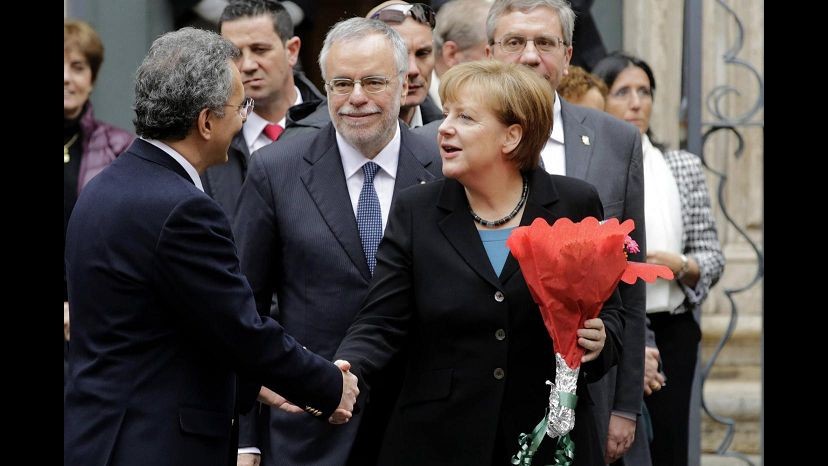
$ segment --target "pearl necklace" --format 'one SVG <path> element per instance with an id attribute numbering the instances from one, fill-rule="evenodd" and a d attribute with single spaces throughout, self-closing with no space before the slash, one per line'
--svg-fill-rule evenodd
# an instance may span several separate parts
<path id="1" fill-rule="evenodd" d="M 523 177 L 523 187 L 521 196 L 515 208 L 506 216 L 493 221 L 486 220 L 477 215 L 469 204 L 469 210 L 474 220 L 481 225 L 487 227 L 496 227 L 504 224 L 514 218 L 524 205 L 528 196 L 528 181 L 525 175 Z"/>
<path id="2" fill-rule="evenodd" d="M 65 164 L 69 163 L 71 159 L 70 158 L 69 149 L 74 143 L 77 139 L 79 135 L 79 131 L 65 144 L 64 145 L 64 162 Z"/>

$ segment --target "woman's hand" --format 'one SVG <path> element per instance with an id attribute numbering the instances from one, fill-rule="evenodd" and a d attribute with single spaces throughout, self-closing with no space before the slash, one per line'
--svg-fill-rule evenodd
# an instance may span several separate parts
<path id="1" fill-rule="evenodd" d="M 594 318 L 584 321 L 584 328 L 577 330 L 578 340 L 578 344 L 586 350 L 581 360 L 582 363 L 590 362 L 597 358 L 604 346 L 606 338 L 606 334 L 604 324 L 600 318 Z"/>
<path id="2" fill-rule="evenodd" d="M 658 349 L 654 347 L 645 347 L 645 366 L 643 387 L 645 395 L 650 395 L 655 391 L 659 391 L 666 382 L 666 377 L 658 369 L 660 354 Z"/>

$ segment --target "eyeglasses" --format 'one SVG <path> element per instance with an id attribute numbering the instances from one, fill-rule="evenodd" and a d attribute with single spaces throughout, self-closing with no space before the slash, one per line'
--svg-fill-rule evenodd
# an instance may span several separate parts
<path id="1" fill-rule="evenodd" d="M 629 87 L 623 87 L 611 93 L 610 92 L 609 97 L 618 100 L 630 100 L 633 94 L 633 90 Z M 641 100 L 652 99 L 653 95 L 651 88 L 640 87 L 634 91 L 640 101 Z"/>
<path id="2" fill-rule="evenodd" d="M 398 24 L 404 22 L 409 13 L 411 17 L 420 23 L 428 25 L 432 29 L 435 27 L 436 15 L 432 8 L 428 5 L 420 3 L 415 3 L 410 5 L 391 5 L 373 14 L 370 19 L 378 19 L 384 22 Z"/>
<path id="3" fill-rule="evenodd" d="M 232 104 L 225 104 L 224 106 L 236 107 L 238 112 L 242 119 L 246 119 L 249 114 L 254 108 L 254 101 L 252 97 L 246 97 L 241 104 L 237 106 Z"/>
<path id="4" fill-rule="evenodd" d="M 494 43 L 498 45 L 507 53 L 522 53 L 529 41 L 533 42 L 535 48 L 541 53 L 551 53 L 563 48 L 563 46 L 569 45 L 564 40 L 559 37 L 536 37 L 532 39 L 517 35 L 506 36 L 499 41 Z"/>
<path id="5" fill-rule="evenodd" d="M 334 94 L 339 95 L 348 95 L 352 93 L 356 82 L 360 84 L 364 92 L 371 93 L 378 93 L 384 91 L 391 79 L 381 76 L 368 76 L 361 79 L 354 80 L 347 78 L 335 78 L 325 83 L 327 89 Z"/>

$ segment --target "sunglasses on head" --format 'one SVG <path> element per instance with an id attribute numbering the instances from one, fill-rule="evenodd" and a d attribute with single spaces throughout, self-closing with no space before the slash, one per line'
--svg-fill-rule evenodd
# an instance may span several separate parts
<path id="1" fill-rule="evenodd" d="M 388 23 L 398 24 L 405 21 L 406 16 L 410 15 L 415 20 L 423 24 L 429 25 L 430 28 L 434 29 L 436 16 L 432 8 L 425 4 L 419 3 L 415 3 L 410 5 L 391 5 L 373 14 L 370 19 L 376 19 Z"/>

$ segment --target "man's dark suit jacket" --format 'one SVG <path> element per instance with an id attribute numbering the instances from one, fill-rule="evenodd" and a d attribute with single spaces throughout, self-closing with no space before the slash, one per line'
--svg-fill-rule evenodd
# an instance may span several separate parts
<path id="1" fill-rule="evenodd" d="M 270 313 L 271 297 L 275 290 L 279 303 L 278 320 L 303 346 L 331 359 L 366 294 L 371 277 L 362 248 L 333 125 L 329 124 L 314 133 L 277 141 L 259 150 L 253 158 L 240 196 L 239 207 L 233 228 L 238 240 L 242 268 L 254 291 L 259 312 L 263 315 Z M 242 419 L 240 447 L 257 446 L 262 450 L 263 465 L 344 465 L 364 414 L 359 411 L 345 426 L 330 426 L 315 422 L 309 416 L 297 416 L 266 408 Z M 401 123 L 401 144 L 393 198 L 403 188 L 442 176 L 437 146 L 412 133 Z M 253 423 L 254 429 L 248 428 L 244 423 Z"/>
<path id="2" fill-rule="evenodd" d="M 600 111 L 571 104 L 561 98 L 561 110 L 564 127 L 566 168 L 567 175 L 583 179 L 593 184 L 599 192 L 604 208 L 605 218 L 634 219 L 636 229 L 630 234 L 639 244 L 641 253 L 630 255 L 630 260 L 646 262 L 646 241 L 645 237 L 643 159 L 640 134 L 637 128 L 630 124 Z M 607 431 L 611 409 L 640 415 L 643 396 L 643 375 L 645 332 L 645 306 L 646 294 L 644 282 L 640 280 L 635 285 L 619 284 L 619 290 L 624 307 L 625 316 L 624 351 L 617 367 L 612 369 L 601 380 L 589 385 L 590 393 L 595 403 L 595 411 L 602 451 L 606 448 Z"/>
<path id="3" fill-rule="evenodd" d="M 219 202 L 232 224 L 235 214 L 236 204 L 241 187 L 244 180 L 251 155 L 248 149 L 248 144 L 244 137 L 243 131 L 239 131 L 233 139 L 228 152 L 228 159 L 226 163 L 210 167 L 200 176 L 205 192 Z M 303 100 L 301 104 L 292 107 L 288 110 L 286 126 L 292 124 L 290 120 L 291 110 L 299 107 L 308 108 L 314 108 L 325 98 L 301 71 L 293 71 L 294 83 L 299 90 Z"/>
<path id="4" fill-rule="evenodd" d="M 518 449 L 519 434 L 531 432 L 548 407 L 549 388 L 544 381 L 556 379 L 553 344 L 515 258 L 510 254 L 499 277 L 495 275 L 473 220 L 463 186 L 455 180 L 447 179 L 402 191 L 394 208 L 378 251 L 375 277 L 361 310 L 335 355 L 351 361 L 353 370 L 370 385 L 372 373 L 384 366 L 406 338 L 410 352 L 403 387 L 384 438 L 379 465 L 506 465 Z M 580 180 L 548 174 L 539 168 L 530 173 L 528 198 L 520 225 L 528 225 L 537 217 L 552 223 L 563 216 L 577 221 L 588 216 L 601 218 L 602 210 L 597 191 L 592 186 Z M 623 323 L 618 292 L 614 292 L 599 314 L 606 326 L 607 341 L 598 359 L 582 366 L 579 380 L 575 427 L 572 433 L 576 446 L 575 462 L 579 465 L 603 465 L 584 377 L 597 379 L 617 360 Z M 547 439 L 535 457 L 535 464 L 551 464 L 555 440 Z"/>
<path id="5" fill-rule="evenodd" d="M 236 373 L 251 383 L 254 389 L 243 397 L 248 405 L 253 403 L 259 384 L 265 384 L 302 407 L 319 410 L 323 421 L 333 412 L 341 399 L 342 373 L 329 362 L 303 348 L 272 319 L 259 317 L 247 279 L 241 274 L 229 223 L 217 202 L 196 188 L 186 171 L 170 155 L 140 139 L 83 189 L 68 226 L 66 252 L 72 331 L 69 353 L 70 373 L 65 396 L 64 433 L 64 464 L 80 466 L 112 464 L 134 466 L 226 465 L 236 394 Z"/>

